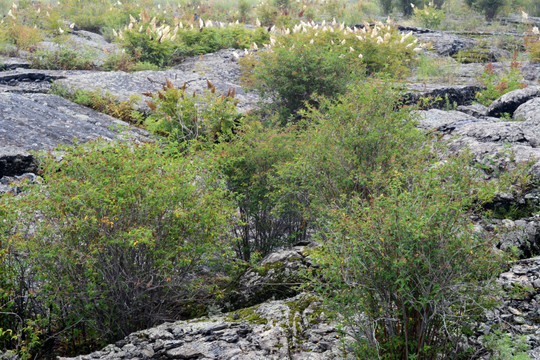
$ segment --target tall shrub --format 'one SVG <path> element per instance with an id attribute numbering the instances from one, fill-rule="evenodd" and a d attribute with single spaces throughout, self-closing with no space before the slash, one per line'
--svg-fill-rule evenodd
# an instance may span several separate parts
<path id="1" fill-rule="evenodd" d="M 236 247 L 236 252 L 241 259 L 248 261 L 254 256 L 264 256 L 277 247 L 290 245 L 306 237 L 307 226 L 301 212 L 294 207 L 279 208 L 279 199 L 274 195 L 278 186 L 271 181 L 276 173 L 276 167 L 285 162 L 292 160 L 297 152 L 298 147 L 303 145 L 296 139 L 296 131 L 292 129 L 265 128 L 258 122 L 251 122 L 244 125 L 237 137 L 233 141 L 220 144 L 214 151 L 219 166 L 226 179 L 227 187 L 234 196 L 239 212 L 241 221 L 235 228 L 235 234 L 239 240 Z"/>
<path id="2" fill-rule="evenodd" d="M 337 208 L 331 212 L 329 224 L 322 238 L 325 244 L 318 257 L 323 267 L 322 291 L 331 297 L 330 301 L 356 339 L 355 351 L 367 359 L 428 359 L 455 358 L 459 355 L 458 342 L 474 321 L 482 316 L 494 293 L 490 285 L 502 268 L 502 261 L 489 240 L 475 233 L 473 225 L 467 215 L 467 208 L 471 207 L 470 184 L 472 178 L 462 170 L 468 165 L 465 157 L 431 169 L 413 166 L 414 171 L 398 172 L 387 179 L 388 185 L 380 195 L 367 198 L 357 197 L 344 208 Z"/>
<path id="3" fill-rule="evenodd" d="M 100 141 L 83 145 L 65 153 L 61 164 L 49 157 L 44 164 L 44 186 L 34 188 L 24 199 L 28 204 L 25 212 L 34 228 L 17 245 L 17 251 L 27 254 L 26 265 L 30 272 L 29 276 L 39 284 L 31 298 L 43 305 L 45 311 L 32 314 L 34 319 L 44 319 L 41 331 L 43 336 L 54 340 L 54 347 L 62 352 L 71 352 L 112 341 L 139 329 L 146 328 L 158 323 L 204 312 L 209 299 L 219 295 L 219 284 L 226 279 L 231 250 L 229 230 L 234 222 L 233 211 L 222 182 L 215 176 L 210 166 L 184 158 L 171 158 L 157 145 L 108 144 Z M 31 221 L 37 214 L 39 221 Z"/>
<path id="4" fill-rule="evenodd" d="M 383 73 L 388 76 L 400 76 L 407 72 L 409 66 L 414 63 L 421 48 L 414 36 L 400 34 L 392 25 L 377 22 L 373 27 L 367 24 L 362 28 L 346 29 L 342 26 L 326 26 L 321 29 L 315 29 L 305 25 L 296 27 L 292 34 L 287 34 L 271 40 L 274 45 L 271 49 L 260 54 L 260 61 L 255 61 L 253 75 L 256 80 L 255 87 L 265 96 L 270 96 L 279 110 L 283 122 L 287 122 L 289 116 L 296 116 L 298 111 L 303 108 L 306 102 L 315 104 L 316 100 L 311 95 L 316 94 L 328 97 L 335 97 L 344 92 L 348 85 L 366 74 L 371 75 Z"/>

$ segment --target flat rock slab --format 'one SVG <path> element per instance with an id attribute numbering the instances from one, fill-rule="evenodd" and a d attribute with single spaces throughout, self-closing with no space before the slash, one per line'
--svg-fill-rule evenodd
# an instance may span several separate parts
<path id="1" fill-rule="evenodd" d="M 418 111 L 419 127 L 426 129 L 438 131 L 444 134 L 443 138 L 450 142 L 450 151 L 459 152 L 466 148 L 470 149 L 476 161 L 489 168 L 489 176 L 493 176 L 504 171 L 510 170 L 517 164 L 522 164 L 532 160 L 536 164 L 529 170 L 535 180 L 540 180 L 540 124 L 530 121 L 503 121 L 497 118 L 487 117 L 476 118 L 473 116 L 455 111 L 443 111 L 435 109 L 425 111 Z"/>
<path id="2" fill-rule="evenodd" d="M 102 66 L 110 54 L 120 53 L 121 49 L 117 44 L 108 42 L 103 36 L 95 33 L 83 30 L 73 30 L 66 28 L 66 34 L 64 35 L 67 40 L 60 43 L 52 41 L 43 41 L 38 44 L 39 49 L 51 52 L 55 52 L 61 49 L 67 48 L 81 55 L 80 56 L 89 59 L 94 66 Z"/>
<path id="3" fill-rule="evenodd" d="M 413 32 L 416 37 L 422 42 L 432 44 L 432 50 L 437 54 L 441 56 L 449 56 L 453 55 L 457 53 L 461 50 L 464 50 L 473 47 L 475 43 L 475 41 L 469 38 L 461 37 L 457 35 L 444 32 L 440 31 L 432 31 L 421 33 Z"/>
<path id="4" fill-rule="evenodd" d="M 0 177 L 5 176 L 19 175 L 26 172 L 35 172 L 35 164 L 28 151 L 33 150 L 50 150 L 61 144 L 71 144 L 76 141 L 85 142 L 99 137 L 109 140 L 125 137 L 141 141 L 148 141 L 152 138 L 146 131 L 130 126 L 124 122 L 109 116 L 75 104 L 55 95 L 37 94 L 0 93 Z"/>
<path id="5" fill-rule="evenodd" d="M 0 57 L 0 71 L 3 71 L 14 70 L 18 68 L 28 68 L 31 66 L 30 65 L 29 61 L 22 58 L 12 57 L 8 57 L 6 58 Z"/>
<path id="6" fill-rule="evenodd" d="M 248 93 L 241 88 L 240 81 L 241 71 L 233 50 L 222 50 L 216 53 L 189 58 L 175 69 L 159 71 L 145 71 L 130 73 L 119 71 L 108 72 L 102 71 L 60 71 L 48 70 L 20 69 L 0 73 L 0 92 L 45 92 L 49 91 L 53 81 L 73 91 L 80 89 L 107 92 L 113 95 L 121 102 L 137 96 L 136 109 L 144 112 L 149 111 L 142 92 L 158 92 L 165 84 L 165 79 L 169 79 L 178 89 L 186 82 L 188 92 L 194 92 L 201 93 L 207 89 L 207 79 L 215 86 L 218 93 L 226 94 L 229 89 L 234 89 L 239 111 L 246 111 L 255 107 L 259 98 L 256 93 Z"/>

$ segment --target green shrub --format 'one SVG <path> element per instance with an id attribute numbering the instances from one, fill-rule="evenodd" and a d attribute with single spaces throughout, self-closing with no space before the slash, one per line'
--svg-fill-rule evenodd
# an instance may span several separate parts
<path id="1" fill-rule="evenodd" d="M 406 167 L 408 163 L 420 161 L 410 153 L 425 142 L 425 137 L 414 125 L 409 108 L 399 107 L 400 99 L 399 91 L 389 83 L 370 80 L 357 83 L 351 86 L 346 93 L 334 99 L 319 99 L 319 109 L 311 108 L 302 114 L 309 127 L 299 137 L 298 153 L 294 160 L 278 166 L 275 182 L 285 208 L 300 208 L 306 218 L 315 223 L 325 218 L 324 211 L 337 204 L 346 203 L 352 196 L 376 194 L 384 184 L 376 184 L 374 178 L 382 178 L 397 168 Z"/>
<path id="2" fill-rule="evenodd" d="M 144 118 L 143 114 L 135 110 L 134 109 L 135 103 L 139 98 L 138 96 L 134 96 L 126 101 L 118 101 L 115 96 L 107 92 L 104 92 L 99 89 L 94 90 L 74 89 L 70 89 L 61 85 L 54 84 L 51 90 L 51 93 L 58 95 L 76 103 L 82 105 L 124 121 L 137 125 L 141 124 Z"/>
<path id="3" fill-rule="evenodd" d="M 526 336 L 513 336 L 503 333 L 499 330 L 497 330 L 492 333 L 483 337 L 482 342 L 485 348 L 493 354 L 489 359 L 498 360 L 531 360 L 526 351 L 530 348 L 527 342 Z"/>
<path id="4" fill-rule="evenodd" d="M 530 46 L 529 51 L 529 57 L 532 63 L 540 63 L 540 41 L 537 41 Z"/>
<path id="5" fill-rule="evenodd" d="M 252 31 L 241 26 L 228 26 L 223 28 L 219 27 L 187 28 L 174 27 L 164 24 L 158 27 L 155 22 L 142 21 L 132 24 L 118 35 L 120 43 L 130 56 L 142 62 L 149 62 L 161 67 L 177 63 L 187 56 L 201 55 L 227 48 L 249 48 L 254 42 L 262 46 L 262 43 L 268 40 L 268 34 L 264 28 L 258 28 Z"/>
<path id="6" fill-rule="evenodd" d="M 153 101 L 147 101 L 152 113 L 145 121 L 145 125 L 153 132 L 166 136 L 172 141 L 181 144 L 190 140 L 199 140 L 203 142 L 226 141 L 232 137 L 234 129 L 239 125 L 242 116 L 236 111 L 236 102 L 233 91 L 229 90 L 228 96 L 215 94 L 216 88 L 207 80 L 210 89 L 203 96 L 189 95 L 185 92 L 185 88 L 176 89 L 168 79 L 163 90 L 151 95 Z"/>
<path id="7" fill-rule="evenodd" d="M 261 53 L 253 68 L 247 68 L 246 71 L 253 71 L 254 85 L 264 96 L 270 96 L 281 113 L 281 122 L 287 122 L 290 115 L 296 116 L 296 112 L 301 109 L 306 101 L 311 101 L 313 93 L 330 97 L 343 93 L 349 83 L 365 74 L 383 73 L 395 76 L 403 75 L 416 59 L 416 52 L 422 48 L 415 46 L 417 40 L 408 35 L 401 35 L 394 26 L 377 23 L 373 28 L 368 25 L 362 29 L 348 30 L 326 27 L 322 30 L 313 29 L 305 25 L 298 27 L 291 35 L 284 35 L 271 40 L 274 44 L 273 49 Z"/>
<path id="8" fill-rule="evenodd" d="M 62 161 L 58 164 L 52 156 L 45 159 L 43 166 L 44 186 L 32 188 L 18 203 L 19 231 L 11 237 L 15 242 L 16 250 L 25 255 L 26 282 L 34 282 L 31 296 L 19 300 L 28 306 L 30 300 L 42 305 L 27 317 L 40 322 L 39 339 L 48 339 L 48 346 L 59 353 L 74 353 L 100 346 L 140 329 L 151 327 L 164 319 L 175 319 L 203 313 L 210 299 L 220 296 L 220 287 L 226 279 L 232 246 L 228 232 L 234 223 L 233 210 L 222 183 L 213 171 L 211 165 L 183 157 L 173 158 L 157 144 L 142 145 L 109 143 L 98 141 L 65 150 Z M 25 232 L 26 226 L 33 222 L 33 232 Z M 40 222 L 31 221 L 39 214 Z"/>
<path id="9" fill-rule="evenodd" d="M 245 22 L 249 16 L 249 15 L 251 8 L 250 4 L 249 4 L 248 0 L 239 0 L 238 3 L 238 7 L 240 19 L 243 22 Z"/>
<path id="10" fill-rule="evenodd" d="M 416 7 L 414 9 L 414 16 L 417 21 L 424 27 L 432 29 L 437 29 L 441 24 L 445 17 L 443 10 L 436 9 L 434 3 L 430 2 L 421 9 Z"/>
<path id="11" fill-rule="evenodd" d="M 144 71 L 148 70 L 152 71 L 156 71 L 160 69 L 159 66 L 150 62 L 143 62 L 136 58 L 125 52 L 115 53 L 109 55 L 105 61 L 103 65 L 103 69 L 109 71 L 116 71 L 118 70 L 127 72 Z"/>
<path id="12" fill-rule="evenodd" d="M 38 29 L 27 25 L 22 22 L 21 19 L 8 19 L 4 22 L 0 23 L 0 52 L 9 55 L 16 55 L 20 50 L 29 51 L 33 51 L 38 43 L 43 40 L 42 32 Z"/>
<path id="13" fill-rule="evenodd" d="M 482 104 L 488 106 L 495 100 L 506 93 L 518 89 L 526 87 L 526 84 L 522 83 L 523 77 L 520 71 L 520 64 L 515 59 L 515 54 L 514 59 L 511 63 L 509 69 L 503 69 L 502 73 L 497 73 L 491 63 L 487 64 L 484 68 L 484 72 L 481 76 L 481 80 L 482 80 L 486 89 L 476 94 L 476 99 Z"/>
<path id="14" fill-rule="evenodd" d="M 379 0 L 379 3 L 382 9 L 383 14 L 388 15 L 392 12 L 393 5 L 393 1 L 391 0 Z"/>
<path id="15" fill-rule="evenodd" d="M 401 107 L 399 94 L 388 83 L 371 81 L 355 84 L 335 100 L 319 99 L 319 108 L 303 112 L 306 130 L 298 135 L 298 151 L 293 160 L 276 165 L 276 172 L 272 179 L 275 189 L 272 193 L 279 200 L 277 208 L 293 209 L 302 214 L 323 245 L 314 257 L 320 262 L 322 274 L 318 287 L 340 319 L 344 320 L 344 330 L 355 335 L 357 356 L 368 359 L 401 359 L 405 358 L 434 359 L 444 355 L 453 356 L 451 351 L 468 321 L 482 315 L 482 300 L 489 300 L 489 289 L 483 286 L 500 268 L 500 259 L 492 250 L 492 242 L 475 234 L 467 213 L 491 198 L 503 185 L 483 183 L 480 171 L 471 167 L 471 158 L 467 155 L 441 158 L 444 147 L 428 142 L 427 136 L 417 129 L 410 109 Z"/>
<path id="16" fill-rule="evenodd" d="M 64 46 L 59 45 L 57 49 L 53 50 L 43 50 L 45 49 L 38 50 L 31 55 L 30 60 L 33 68 L 53 70 L 89 70 L 96 69 L 90 54 L 84 54 L 77 50 L 74 50 Z"/>
<path id="17" fill-rule="evenodd" d="M 131 31 L 125 31 L 122 35 L 120 44 L 130 56 L 144 62 L 148 62 L 161 67 L 171 64 L 171 56 L 175 50 L 171 40 L 168 38 L 163 38 L 157 34 L 149 31 L 140 31 L 135 30 Z M 150 30 L 150 26 L 145 28 Z"/>
<path id="18" fill-rule="evenodd" d="M 239 241 L 236 248 L 237 256 L 247 262 L 258 256 L 264 256 L 274 249 L 281 246 L 289 246 L 306 237 L 307 226 L 301 212 L 291 207 L 287 208 L 279 207 L 280 201 L 279 195 L 275 192 L 278 187 L 271 179 L 276 176 L 276 167 L 285 162 L 292 160 L 297 152 L 298 147 L 303 145 L 297 140 L 296 130 L 292 129 L 285 130 L 273 128 L 265 128 L 258 122 L 251 122 L 246 124 L 239 130 L 239 134 L 230 142 L 220 144 L 214 151 L 217 163 L 226 180 L 227 187 L 234 197 L 240 214 L 241 223 L 234 229 Z"/>
<path id="19" fill-rule="evenodd" d="M 486 21 L 492 21 L 498 13 L 508 2 L 507 0 L 467 0 L 467 4 L 471 7 L 475 8 L 484 13 Z"/>
<path id="20" fill-rule="evenodd" d="M 489 286 L 502 268 L 502 261 L 489 240 L 474 233 L 474 227 L 465 212 L 473 203 L 469 195 L 475 174 L 464 174 L 470 158 L 462 157 L 426 170 L 427 163 L 407 169 L 401 173 L 397 170 L 387 181 L 384 193 L 367 198 L 361 197 L 354 199 L 344 208 L 337 208 L 331 212 L 327 229 L 321 238 L 326 244 L 317 256 L 322 266 L 323 279 L 321 283 L 324 295 L 331 296 L 330 302 L 345 320 L 345 327 L 352 328 L 356 343 L 355 350 L 357 355 L 370 359 L 399 359 L 410 358 L 427 359 L 456 358 L 460 355 L 452 352 L 473 320 L 482 318 L 485 310 L 492 302 L 494 288 Z"/>

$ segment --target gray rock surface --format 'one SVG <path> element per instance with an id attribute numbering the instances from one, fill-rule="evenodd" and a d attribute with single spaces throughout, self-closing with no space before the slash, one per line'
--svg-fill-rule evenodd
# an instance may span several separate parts
<path id="1" fill-rule="evenodd" d="M 540 124 L 540 96 L 528 101 L 519 106 L 514 113 L 513 116 L 514 119 L 520 121 L 525 121 Z"/>
<path id="2" fill-rule="evenodd" d="M 436 130 L 444 134 L 443 138 L 450 142 L 450 151 L 459 152 L 466 148 L 470 149 L 476 161 L 485 167 L 488 176 L 496 176 L 501 173 L 512 169 L 518 164 L 523 164 L 531 160 L 536 163 L 530 170 L 534 179 L 540 180 L 540 125 L 532 122 L 502 121 L 496 118 L 484 117 L 478 118 L 456 111 L 444 111 L 433 109 L 426 111 L 419 111 L 419 126 L 426 129 Z"/>
<path id="3" fill-rule="evenodd" d="M 22 185 L 27 184 L 32 184 L 41 183 L 42 179 L 33 173 L 25 173 L 19 176 L 6 176 L 0 177 L 0 194 L 5 193 L 10 193 L 16 195 L 22 192 Z"/>
<path id="4" fill-rule="evenodd" d="M 50 52 L 55 52 L 66 48 L 76 53 L 81 57 L 89 59 L 94 66 L 102 66 L 109 55 L 122 52 L 121 51 L 120 47 L 116 44 L 108 42 L 102 35 L 83 30 L 72 30 L 67 27 L 64 29 L 65 33 L 60 41 L 47 41 L 40 42 L 37 46 L 38 49 Z"/>
<path id="5" fill-rule="evenodd" d="M 460 111 L 445 111 L 437 109 L 429 109 L 431 110 L 417 112 L 419 119 L 418 127 L 428 130 L 436 130 L 442 132 L 454 131 L 457 127 L 473 122 L 479 121 L 477 118 Z"/>
<path id="6" fill-rule="evenodd" d="M 485 64 L 475 63 L 464 64 L 458 63 L 453 64 L 449 64 L 445 70 L 450 73 L 449 77 L 447 81 L 452 84 L 463 84 L 483 86 L 482 82 L 480 81 L 480 77 L 484 71 Z M 523 83 L 532 86 L 538 85 L 540 80 L 540 64 L 535 64 L 525 61 L 521 63 L 520 73 L 523 77 Z M 499 73 L 506 71 L 510 68 L 510 64 L 507 60 L 506 62 L 496 62 L 492 63 L 494 70 Z"/>
<path id="7" fill-rule="evenodd" d="M 501 329 L 505 332 L 510 334 L 525 335 L 530 349 L 528 352 L 532 359 L 537 359 L 540 352 L 540 323 L 537 321 L 540 316 L 540 257 L 533 258 L 516 261 L 508 271 L 504 272 L 500 275 L 498 280 L 504 290 L 502 305 L 491 311 L 488 310 L 484 333 L 489 333 L 493 327 Z"/>
<path id="8" fill-rule="evenodd" d="M 303 294 L 287 300 L 267 302 L 261 305 L 228 314 L 172 323 L 166 323 L 154 328 L 134 333 L 112 345 L 106 347 L 100 351 L 70 359 L 74 360 L 159 359 L 269 360 L 274 359 L 316 360 L 345 359 L 352 358 L 344 354 L 344 346 L 351 338 L 342 339 L 335 326 L 327 321 L 321 303 L 309 295 Z"/>
<path id="9" fill-rule="evenodd" d="M 437 54 L 441 56 L 451 56 L 457 53 L 461 50 L 465 50 L 474 46 L 475 41 L 471 39 L 440 31 L 422 32 L 414 32 L 414 36 L 418 38 L 422 42 L 432 44 L 432 50 Z"/>
<path id="10" fill-rule="evenodd" d="M 457 107 L 457 111 L 459 111 L 465 113 L 474 117 L 479 117 L 486 116 L 487 111 L 487 107 L 483 105 L 476 103 L 469 105 L 461 105 Z"/>
<path id="11" fill-rule="evenodd" d="M 3 71 L 14 70 L 18 68 L 28 68 L 30 67 L 30 63 L 26 60 L 22 58 L 11 57 L 3 58 L 5 57 L 0 57 L 0 71 Z"/>
<path id="12" fill-rule="evenodd" d="M 487 113 L 490 116 L 500 116 L 505 113 L 512 115 L 516 110 L 519 106 L 536 97 L 540 97 L 540 86 L 530 86 L 523 89 L 514 90 L 503 95 L 498 99 L 493 102 L 488 108 Z"/>
<path id="13" fill-rule="evenodd" d="M 517 251 L 517 255 L 521 258 L 528 258 L 532 256 L 532 254 L 538 254 L 540 250 L 540 217 L 533 217 L 529 218 L 525 218 L 513 221 L 508 219 L 502 220 L 493 220 L 502 231 L 499 236 L 500 242 L 499 240 L 498 248 L 505 251 Z"/>
<path id="14" fill-rule="evenodd" d="M 254 108 L 259 99 L 257 94 L 244 91 L 240 84 L 241 71 L 234 54 L 235 50 L 222 50 L 216 53 L 189 58 L 175 69 L 159 71 L 145 71 L 130 73 L 119 71 L 110 72 L 100 71 L 72 71 L 34 70 L 20 69 L 0 73 L 0 92 L 49 92 L 52 80 L 72 91 L 79 89 L 90 90 L 98 90 L 112 94 L 120 101 L 125 101 L 133 97 L 138 97 L 136 104 L 137 109 L 144 112 L 148 110 L 143 93 L 161 90 L 167 77 L 178 89 L 186 82 L 188 92 L 194 92 L 201 93 L 207 89 L 207 79 L 215 86 L 218 93 L 226 94 L 230 88 L 235 90 L 235 97 L 238 101 L 238 110 L 245 111 Z"/>
<path id="15" fill-rule="evenodd" d="M 124 122 L 109 116 L 75 104 L 55 95 L 37 94 L 0 93 L 0 177 L 5 176 L 19 175 L 30 172 L 36 172 L 37 168 L 33 156 L 27 151 L 50 150 L 60 144 L 71 144 L 75 141 L 83 142 L 100 137 L 110 140 L 124 137 L 134 139 L 138 141 L 147 141 L 151 139 L 150 135 L 145 131 L 128 125 Z"/>

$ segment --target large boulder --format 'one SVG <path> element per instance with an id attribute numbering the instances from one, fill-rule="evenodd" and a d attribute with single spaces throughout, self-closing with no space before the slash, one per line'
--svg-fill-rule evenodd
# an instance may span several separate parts
<path id="1" fill-rule="evenodd" d="M 506 113 L 512 115 L 520 105 L 521 105 L 536 97 L 540 97 L 540 86 L 530 86 L 523 89 L 514 90 L 507 93 L 503 95 L 492 103 L 488 108 L 487 115 L 497 117 L 502 115 Z"/>
<path id="2" fill-rule="evenodd" d="M 540 125 L 540 97 L 536 97 L 524 103 L 517 108 L 513 115 L 514 120 L 532 122 Z"/>

